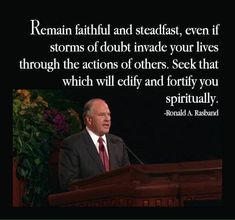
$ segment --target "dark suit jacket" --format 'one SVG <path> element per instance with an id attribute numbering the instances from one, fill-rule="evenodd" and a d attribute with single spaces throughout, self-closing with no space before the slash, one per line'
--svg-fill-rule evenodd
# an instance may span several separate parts
<path id="1" fill-rule="evenodd" d="M 97 150 L 91 138 L 86 129 L 81 132 L 73 135 L 65 139 L 62 147 L 60 151 L 59 168 L 59 178 L 60 184 L 62 191 L 67 190 L 68 184 L 74 181 L 104 173 L 105 171 Z M 130 164 L 128 154 L 123 141 L 120 137 L 110 134 L 106 134 L 108 153 L 109 153 L 110 171 Z"/>

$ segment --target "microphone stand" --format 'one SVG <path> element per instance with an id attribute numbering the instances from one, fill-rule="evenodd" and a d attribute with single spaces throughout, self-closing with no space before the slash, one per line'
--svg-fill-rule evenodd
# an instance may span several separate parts
<path id="1" fill-rule="evenodd" d="M 141 161 L 133 151 L 128 147 L 124 144 L 124 145 L 128 151 L 133 155 L 131 156 L 134 156 L 137 161 L 142 165 L 144 165 L 143 161 Z"/>

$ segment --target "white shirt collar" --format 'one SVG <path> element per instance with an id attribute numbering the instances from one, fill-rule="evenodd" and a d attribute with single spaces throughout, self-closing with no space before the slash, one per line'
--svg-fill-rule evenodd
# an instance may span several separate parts
<path id="1" fill-rule="evenodd" d="M 97 135 L 93 132 L 87 127 L 86 128 L 86 129 L 90 136 L 98 151 L 99 151 L 98 148 L 98 138 L 101 137 L 102 137 L 102 138 L 104 142 L 104 146 L 106 149 L 107 152 L 107 141 L 105 133 L 103 136 L 99 136 Z"/>

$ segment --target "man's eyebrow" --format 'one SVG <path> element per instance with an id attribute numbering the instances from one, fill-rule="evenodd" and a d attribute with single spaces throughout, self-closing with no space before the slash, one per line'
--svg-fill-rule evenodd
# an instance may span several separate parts
<path id="1" fill-rule="evenodd" d="M 111 114 L 110 110 L 109 112 L 102 112 L 96 113 L 97 115 L 110 114 Z"/>

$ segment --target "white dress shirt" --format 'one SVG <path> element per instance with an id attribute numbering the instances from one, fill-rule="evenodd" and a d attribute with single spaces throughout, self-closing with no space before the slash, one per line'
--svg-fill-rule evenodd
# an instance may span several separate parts
<path id="1" fill-rule="evenodd" d="M 98 141 L 99 137 L 102 137 L 104 146 L 108 157 L 109 157 L 107 146 L 107 140 L 105 135 L 101 136 L 96 135 L 95 133 L 91 131 L 87 126 L 86 129 L 88 132 L 93 142 L 96 147 L 98 154 L 99 152 L 99 143 Z"/>

